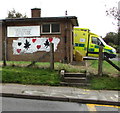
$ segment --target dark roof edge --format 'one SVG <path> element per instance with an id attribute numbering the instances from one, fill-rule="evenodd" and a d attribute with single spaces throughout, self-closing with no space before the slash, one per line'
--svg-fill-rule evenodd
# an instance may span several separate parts
<path id="1" fill-rule="evenodd" d="M 30 18 L 16 18 L 8 19 L 10 18 L 6 19 L 1 19 L 7 21 L 12 21 L 23 20 L 27 19 L 25 20 L 34 20 L 34 19 L 36 20 L 39 19 L 37 20 L 42 19 L 77 19 L 77 17 L 75 16 L 63 16 L 59 17 L 44 17 Z"/>
<path id="2" fill-rule="evenodd" d="M 37 21 L 42 20 L 55 19 L 70 19 L 73 23 L 74 26 L 79 26 L 78 25 L 77 17 L 75 16 L 62 16 L 60 17 L 47 17 L 33 18 L 18 18 L 6 19 L 2 19 L 2 21 L 9 22 L 14 22 L 18 21 L 16 22 L 21 21 L 26 21 L 24 20 L 29 21 Z M 74 19 L 74 23 L 73 21 Z M 1 21 L 1 20 L 0 19 L 0 21 Z M 74 24 L 75 24 L 76 25 L 74 25 Z"/>

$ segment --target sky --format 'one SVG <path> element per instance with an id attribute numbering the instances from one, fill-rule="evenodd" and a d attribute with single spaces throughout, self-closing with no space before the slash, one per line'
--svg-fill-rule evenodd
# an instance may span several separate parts
<path id="1" fill-rule="evenodd" d="M 118 7 L 118 4 L 119 0 L 2 0 L 2 1 L 0 4 L 0 19 L 3 19 L 7 17 L 8 11 L 12 10 L 13 8 L 18 12 L 25 14 L 30 18 L 31 16 L 31 9 L 34 8 L 41 8 L 41 16 L 44 17 L 54 17 L 65 16 L 65 12 L 67 9 L 68 16 L 76 16 L 78 19 L 79 27 L 82 28 L 89 28 L 90 30 L 90 31 L 103 37 L 105 37 L 106 33 L 111 32 L 117 32 L 117 27 L 111 23 L 115 23 L 118 21 L 115 21 L 112 17 L 106 16 L 105 10 L 106 12 L 106 10 L 115 6 Z"/>

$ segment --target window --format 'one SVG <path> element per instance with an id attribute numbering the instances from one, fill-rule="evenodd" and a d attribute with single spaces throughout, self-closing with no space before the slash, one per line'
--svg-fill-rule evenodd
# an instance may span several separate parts
<path id="1" fill-rule="evenodd" d="M 50 32 L 50 24 L 44 24 L 42 27 L 43 32 L 46 32 L 44 33 L 49 32 Z"/>
<path id="2" fill-rule="evenodd" d="M 98 44 L 97 38 L 96 37 L 92 37 L 92 43 L 94 44 Z"/>
<path id="3" fill-rule="evenodd" d="M 60 25 L 58 24 L 52 24 L 52 32 L 60 32 Z"/>
<path id="4" fill-rule="evenodd" d="M 98 45 L 102 45 L 102 43 L 98 38 L 94 37 L 92 37 L 92 43 Z"/>
<path id="5" fill-rule="evenodd" d="M 42 24 L 42 33 L 60 33 L 60 24 L 54 23 L 50 24 Z"/>

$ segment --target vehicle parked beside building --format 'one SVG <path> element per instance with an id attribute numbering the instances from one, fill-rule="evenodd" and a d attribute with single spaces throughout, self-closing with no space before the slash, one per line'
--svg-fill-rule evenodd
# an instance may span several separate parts
<path id="1" fill-rule="evenodd" d="M 96 34 L 90 32 L 90 30 L 85 28 L 74 28 L 74 56 L 77 57 L 77 55 L 84 57 L 98 57 L 99 51 L 99 46 L 103 46 L 103 51 L 105 56 L 109 58 L 115 58 L 116 56 L 116 50 L 112 47 L 106 44 L 102 38 Z M 77 59 L 79 59 L 78 57 Z"/>

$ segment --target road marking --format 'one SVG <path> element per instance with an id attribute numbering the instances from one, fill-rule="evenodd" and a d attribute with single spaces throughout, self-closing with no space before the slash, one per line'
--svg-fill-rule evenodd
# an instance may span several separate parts
<path id="1" fill-rule="evenodd" d="M 94 104 L 96 106 L 100 106 L 109 107 L 120 108 L 120 106 L 108 105 L 106 105 Z"/>
<path id="2" fill-rule="evenodd" d="M 91 90 L 85 89 L 83 90 L 85 91 L 89 91 Z"/>
<path id="3" fill-rule="evenodd" d="M 109 107 L 113 107 L 119 109 L 120 107 L 120 106 L 109 105 L 105 105 L 95 104 L 86 104 L 88 108 L 89 111 L 97 111 L 95 107 L 98 106 Z"/>
<path id="4" fill-rule="evenodd" d="M 95 104 L 86 104 L 89 111 L 96 111 Z"/>
<path id="5" fill-rule="evenodd" d="M 90 94 L 85 92 L 83 93 L 81 94 Z"/>

